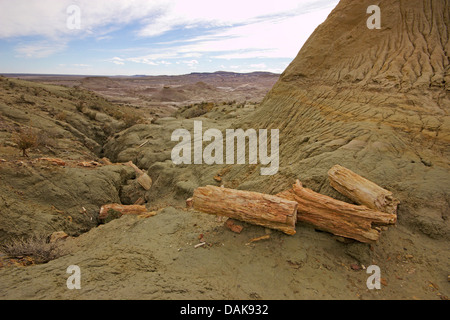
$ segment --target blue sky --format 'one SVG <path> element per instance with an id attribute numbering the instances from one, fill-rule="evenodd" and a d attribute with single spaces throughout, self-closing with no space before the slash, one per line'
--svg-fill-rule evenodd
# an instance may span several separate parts
<path id="1" fill-rule="evenodd" d="M 281 73 L 295 57 L 304 43 L 319 24 L 323 22 L 339 0 L 142 0 L 0 0 L 0 73 L 36 73 L 102 75 L 170 75 L 197 72 L 231 71 L 238 72 L 267 71 Z"/>

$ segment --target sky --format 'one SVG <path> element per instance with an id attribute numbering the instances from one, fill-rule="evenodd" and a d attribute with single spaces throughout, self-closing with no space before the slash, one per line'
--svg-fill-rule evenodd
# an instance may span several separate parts
<path id="1" fill-rule="evenodd" d="M 318 25 L 322 23 L 340 0 L 13 0 L 0 0 L 0 73 L 76 74 L 81 75 L 176 75 L 197 72 L 212 72 L 219 71 L 244 72 L 263 71 L 281 73 L 296 56 L 303 45 Z"/>

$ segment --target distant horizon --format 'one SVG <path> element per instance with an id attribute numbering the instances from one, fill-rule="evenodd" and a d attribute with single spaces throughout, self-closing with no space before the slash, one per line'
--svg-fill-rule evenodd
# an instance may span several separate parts
<path id="1" fill-rule="evenodd" d="M 216 70 L 240 73 L 263 72 L 282 73 L 297 55 L 303 45 L 316 28 L 323 23 L 340 0 L 280 0 L 276 2 L 255 0 L 230 0 L 225 3 L 212 0 L 160 0 L 156 1 L 138 0 L 131 1 L 83 0 L 41 0 L 37 1 L 21 0 L 14 1 L 0 0 L 0 74 L 52 74 L 98 76 L 167 75 L 178 75 L 200 72 L 212 73 Z"/>

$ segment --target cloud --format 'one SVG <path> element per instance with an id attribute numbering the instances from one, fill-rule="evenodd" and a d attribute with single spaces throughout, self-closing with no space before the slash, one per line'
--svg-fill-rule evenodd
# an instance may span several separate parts
<path id="1" fill-rule="evenodd" d="M 125 60 L 119 57 L 115 57 L 113 58 L 106 61 L 108 61 L 113 63 L 117 65 L 123 65 L 126 63 L 124 62 Z"/>
<path id="2" fill-rule="evenodd" d="M 98 37 L 104 36 L 108 33 L 136 21 L 142 21 L 147 23 L 156 15 L 161 14 L 167 6 L 167 1 L 159 0 L 118 0 L 114 1 L 104 0 L 80 0 L 76 1 L 68 0 L 16 0 L 12 3 L 8 0 L 0 0 L 0 39 L 28 36 L 39 36 L 54 39 L 66 36 L 72 36 L 76 37 L 94 35 Z M 80 29 L 75 29 L 68 27 L 68 20 L 73 16 L 74 12 L 68 12 L 68 7 L 74 5 L 79 7 Z"/>
<path id="3" fill-rule="evenodd" d="M 200 29 L 199 34 L 192 37 L 170 42 L 160 43 L 163 49 L 156 46 L 147 49 L 147 54 L 128 59 L 137 63 L 146 63 L 164 59 L 182 59 L 188 57 L 197 58 L 208 58 L 232 60 L 237 59 L 292 59 L 297 55 L 303 44 L 315 29 L 319 23 L 324 21 L 331 10 L 333 2 L 329 2 L 323 7 L 315 7 L 313 11 L 309 6 L 307 10 L 298 9 L 295 11 L 277 12 L 271 15 L 260 17 L 255 17 L 256 12 L 251 14 L 247 11 L 242 17 L 254 17 L 248 21 L 235 25 L 231 24 L 233 20 L 237 21 L 236 17 L 229 17 L 229 26 L 219 26 Z M 215 24 L 225 23 L 227 13 L 222 18 L 217 20 Z M 200 16 L 196 19 L 192 16 L 190 26 L 195 21 L 200 21 Z"/>
<path id="4" fill-rule="evenodd" d="M 197 60 L 193 59 L 193 60 L 182 61 L 182 63 L 186 64 L 188 67 L 193 68 L 195 69 L 196 67 L 199 63 Z"/>
<path id="5" fill-rule="evenodd" d="M 240 68 L 252 69 L 257 68 L 278 69 L 281 62 L 268 63 L 266 59 L 291 59 L 295 57 L 303 44 L 319 23 L 325 19 L 338 0 L 230 0 L 224 1 L 202 0 L 57 0 L 0 0 L 0 47 L 4 43 L 12 43 L 17 57 L 36 58 L 45 58 L 65 51 L 72 53 L 66 57 L 81 54 L 95 60 L 129 68 L 137 68 L 136 63 L 167 71 L 170 64 L 192 69 L 198 67 L 227 64 L 224 60 L 265 59 Z M 79 28 L 68 28 L 68 19 L 72 19 L 74 12 L 68 12 L 67 8 L 72 5 L 79 6 Z M 244 63 L 234 61 L 232 65 L 237 66 Z M 67 61 L 67 65 L 72 65 L 75 61 Z M 84 45 L 89 48 L 89 54 L 84 49 Z"/>
<path id="6" fill-rule="evenodd" d="M 68 47 L 66 43 L 58 43 L 46 41 L 38 41 L 36 42 L 22 43 L 16 46 L 15 50 L 19 57 L 32 58 L 44 58 L 63 51 Z"/>
<path id="7" fill-rule="evenodd" d="M 215 33 L 204 36 L 200 36 L 191 40 L 192 44 L 180 48 L 181 52 L 192 52 L 215 53 L 214 57 L 222 59 L 267 58 L 291 58 L 295 57 L 303 44 L 315 29 L 318 23 L 324 21 L 330 10 L 329 8 L 312 12 L 304 13 L 299 12 L 296 16 L 285 12 L 285 16 L 277 16 L 259 20 L 253 23 L 222 29 Z"/>
<path id="8" fill-rule="evenodd" d="M 107 0 L 16 0 L 12 3 L 8 0 L 0 0 L 0 38 L 5 38 L 25 36 L 40 36 L 52 39 L 63 36 L 83 36 L 95 34 L 98 39 L 104 37 L 109 33 L 130 24 L 135 26 L 137 35 L 143 37 L 154 37 L 178 28 L 185 29 L 200 27 L 207 28 L 228 27 L 246 24 L 252 24 L 270 17 L 293 15 L 298 15 L 311 9 L 311 6 L 330 6 L 330 1 L 336 4 L 337 0 L 281 0 L 277 1 L 259 0 L 232 0 L 222 1 L 200 0 L 117 0 L 113 1 Z M 81 25 L 79 30 L 68 28 L 68 21 L 73 13 L 66 10 L 71 6 L 79 7 Z"/>

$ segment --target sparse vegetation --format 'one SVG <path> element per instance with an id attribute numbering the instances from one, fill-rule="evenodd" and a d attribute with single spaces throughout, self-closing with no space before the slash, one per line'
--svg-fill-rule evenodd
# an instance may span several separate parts
<path id="1" fill-rule="evenodd" d="M 37 136 L 37 146 L 40 147 L 44 147 L 48 149 L 52 148 L 57 146 L 57 140 L 58 142 L 56 135 L 53 134 L 45 131 L 40 131 L 38 135 Z"/>
<path id="2" fill-rule="evenodd" d="M 96 121 L 97 112 L 89 110 L 87 113 L 87 115 L 89 118 L 90 119 L 94 121 L 95 119 Z"/>
<path id="3" fill-rule="evenodd" d="M 63 255 L 62 251 L 57 245 L 57 243 L 51 243 L 48 241 L 46 236 L 40 235 L 34 235 L 29 238 L 25 239 L 23 238 L 15 239 L 6 244 L 3 244 L 0 249 L 11 258 L 16 258 L 31 257 L 35 263 L 39 264 L 46 263 L 59 257 Z"/>
<path id="4" fill-rule="evenodd" d="M 122 116 L 122 120 L 123 120 L 126 126 L 126 127 L 130 127 L 136 124 L 137 124 L 140 119 L 140 117 L 136 114 L 129 112 L 124 112 Z"/>
<path id="5" fill-rule="evenodd" d="M 202 103 L 191 104 L 186 106 L 179 110 L 178 114 L 182 115 L 188 119 L 199 117 L 213 110 L 213 108 L 217 105 L 213 102 L 200 102 Z"/>
<path id="6" fill-rule="evenodd" d="M 67 117 L 67 114 L 66 113 L 62 111 L 63 112 L 59 112 L 55 117 L 57 120 L 61 121 L 65 121 Z"/>
<path id="7" fill-rule="evenodd" d="M 33 101 L 27 100 L 24 94 L 21 94 L 19 98 L 17 99 L 16 103 L 25 104 L 29 104 L 34 105 L 35 103 Z"/>
<path id="8" fill-rule="evenodd" d="M 94 104 L 89 107 L 93 110 L 100 111 L 102 111 L 103 113 L 103 108 L 99 105 L 98 104 Z"/>
<path id="9" fill-rule="evenodd" d="M 82 112 L 84 108 L 84 102 L 82 101 L 78 101 L 80 102 L 77 102 L 75 106 L 77 111 Z"/>

